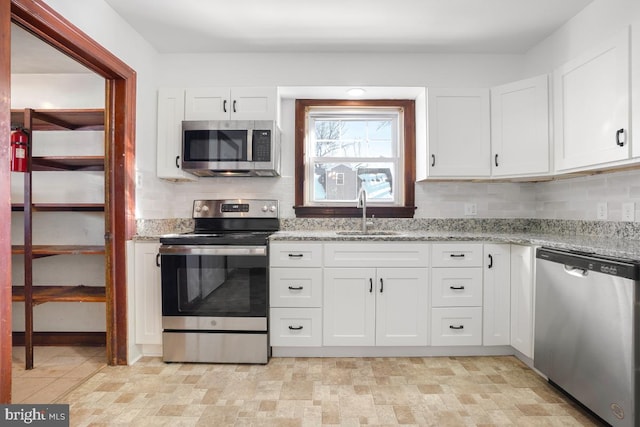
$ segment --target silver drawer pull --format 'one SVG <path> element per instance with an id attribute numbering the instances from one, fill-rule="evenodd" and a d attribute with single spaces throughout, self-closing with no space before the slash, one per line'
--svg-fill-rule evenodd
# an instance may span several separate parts
<path id="1" fill-rule="evenodd" d="M 301 254 L 295 254 L 289 253 L 288 256 L 290 258 L 301 258 L 305 255 Z"/>
<path id="2" fill-rule="evenodd" d="M 288 286 L 289 291 L 290 290 L 294 290 L 298 291 L 299 290 L 303 290 L 303 286 Z"/>
<path id="3" fill-rule="evenodd" d="M 288 326 L 289 330 L 302 330 L 303 328 L 303 326 Z"/>
<path id="4" fill-rule="evenodd" d="M 461 254 L 450 254 L 450 257 L 453 258 L 464 258 L 465 256 L 465 254 L 463 253 Z"/>
<path id="5" fill-rule="evenodd" d="M 452 329 L 456 330 L 460 330 L 464 329 L 464 325 L 454 326 L 455 325 L 450 325 L 449 328 Z"/>
<path id="6" fill-rule="evenodd" d="M 450 286 L 450 289 L 453 290 L 463 290 L 466 288 L 463 286 Z"/>

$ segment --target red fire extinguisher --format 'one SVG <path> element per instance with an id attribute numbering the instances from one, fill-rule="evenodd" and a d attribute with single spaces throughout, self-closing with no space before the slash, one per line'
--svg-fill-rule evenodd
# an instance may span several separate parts
<path id="1" fill-rule="evenodd" d="M 16 172 L 27 172 L 27 163 L 28 141 L 28 136 L 22 128 L 17 127 L 11 131 L 11 171 Z"/>

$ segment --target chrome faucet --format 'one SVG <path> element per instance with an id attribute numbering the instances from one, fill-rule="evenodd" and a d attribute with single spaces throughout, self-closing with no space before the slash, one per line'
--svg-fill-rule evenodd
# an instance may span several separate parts
<path id="1" fill-rule="evenodd" d="M 361 227 L 362 233 L 366 233 L 367 231 L 366 208 L 367 202 L 367 196 L 366 191 L 363 186 L 361 186 L 358 195 L 357 208 L 362 208 L 362 225 Z"/>

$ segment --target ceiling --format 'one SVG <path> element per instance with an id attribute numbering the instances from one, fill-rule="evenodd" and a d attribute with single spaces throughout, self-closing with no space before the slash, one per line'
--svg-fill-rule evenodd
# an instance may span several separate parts
<path id="1" fill-rule="evenodd" d="M 479 53 L 494 54 L 524 53 L 594 0 L 291 0 L 236 0 L 232 1 L 194 0 L 104 0 L 160 53 L 267 52 L 381 52 Z M 12 73 L 86 73 L 90 71 L 16 25 L 12 25 Z"/>
<path id="2" fill-rule="evenodd" d="M 317 0 L 179 0 L 104 0 L 160 53 L 261 52 L 415 52 L 478 53 L 524 53 L 589 4 L 592 0 Z"/>

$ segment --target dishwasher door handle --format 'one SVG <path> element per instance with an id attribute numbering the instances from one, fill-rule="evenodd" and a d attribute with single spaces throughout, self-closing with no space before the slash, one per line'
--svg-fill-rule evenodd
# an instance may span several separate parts
<path id="1" fill-rule="evenodd" d="M 588 274 L 588 270 L 583 268 L 573 266 L 565 264 L 564 267 L 564 271 L 568 274 L 577 277 L 586 277 Z"/>

